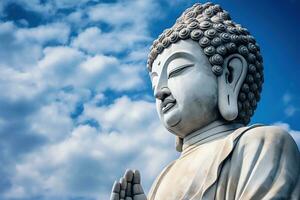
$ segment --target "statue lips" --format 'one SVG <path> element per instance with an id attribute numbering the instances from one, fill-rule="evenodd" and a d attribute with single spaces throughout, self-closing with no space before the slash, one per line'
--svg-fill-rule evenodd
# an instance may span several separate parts
<path id="1" fill-rule="evenodd" d="M 169 110 L 176 104 L 176 100 L 172 98 L 173 99 L 167 98 L 165 99 L 164 100 L 161 105 L 161 109 L 163 113 L 165 113 Z"/>

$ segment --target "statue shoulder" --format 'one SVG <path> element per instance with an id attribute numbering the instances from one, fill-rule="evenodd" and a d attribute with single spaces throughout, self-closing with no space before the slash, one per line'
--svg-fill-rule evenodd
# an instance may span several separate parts
<path id="1" fill-rule="evenodd" d="M 230 162 L 234 164 L 230 170 L 240 186 L 239 186 L 236 193 L 241 195 L 236 199 L 299 199 L 300 169 L 300 154 L 297 145 L 289 133 L 280 127 L 274 126 L 258 126 L 254 127 L 248 127 L 240 130 L 246 130 L 239 138 L 235 146 L 231 156 Z"/>
<path id="2" fill-rule="evenodd" d="M 238 144 L 244 146 L 250 145 L 254 143 L 263 143 L 265 147 L 266 145 L 271 147 L 274 148 L 280 148 L 284 145 L 291 145 L 291 147 L 296 147 L 297 149 L 297 146 L 291 135 L 285 130 L 283 128 L 276 126 L 258 126 L 247 130 L 240 138 Z"/>
<path id="3" fill-rule="evenodd" d="M 288 157 L 289 159 L 294 160 L 292 159 L 300 160 L 300 155 L 298 147 L 296 143 L 292 137 L 287 131 L 280 127 L 276 126 L 255 126 L 257 127 L 250 128 L 241 135 L 236 144 L 234 151 L 239 154 L 243 152 L 247 152 L 251 154 L 257 153 L 259 155 L 271 156 L 272 155 L 280 155 L 284 157 Z"/>
<path id="4" fill-rule="evenodd" d="M 165 167 L 155 180 L 152 185 L 149 192 L 148 197 L 149 200 L 154 199 L 155 196 L 158 188 L 159 188 L 160 184 L 164 177 L 168 172 L 173 165 L 176 161 L 177 160 L 174 160 Z"/>

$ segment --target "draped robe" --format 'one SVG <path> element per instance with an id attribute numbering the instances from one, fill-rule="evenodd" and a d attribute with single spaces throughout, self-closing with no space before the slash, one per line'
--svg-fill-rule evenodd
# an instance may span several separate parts
<path id="1" fill-rule="evenodd" d="M 290 135 L 279 127 L 271 126 L 254 125 L 249 127 L 241 127 L 234 130 L 229 130 L 208 134 L 204 133 L 191 138 L 183 143 L 183 151 L 178 159 L 167 166 L 154 182 L 148 196 L 148 200 L 199 200 L 203 199 L 231 200 L 289 199 L 296 200 L 300 200 L 300 184 L 299 180 L 300 164 L 300 154 L 296 144 Z"/>

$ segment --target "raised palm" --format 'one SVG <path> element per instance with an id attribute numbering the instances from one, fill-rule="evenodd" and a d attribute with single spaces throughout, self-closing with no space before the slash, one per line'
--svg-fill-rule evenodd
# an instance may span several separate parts
<path id="1" fill-rule="evenodd" d="M 131 171 L 133 170 L 126 170 L 125 174 L 124 175 L 120 180 L 119 182 L 116 181 L 113 186 L 111 195 L 110 200 L 147 200 L 146 196 L 141 185 L 141 179 L 140 172 L 137 170 Z"/>

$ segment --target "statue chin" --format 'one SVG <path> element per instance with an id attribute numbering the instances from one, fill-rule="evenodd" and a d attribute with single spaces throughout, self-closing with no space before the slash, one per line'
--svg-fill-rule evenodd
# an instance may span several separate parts
<path id="1" fill-rule="evenodd" d="M 170 129 L 180 123 L 181 119 L 180 114 L 177 110 L 172 110 L 172 111 L 165 114 L 164 115 L 163 117 L 164 123 L 167 129 Z"/>

